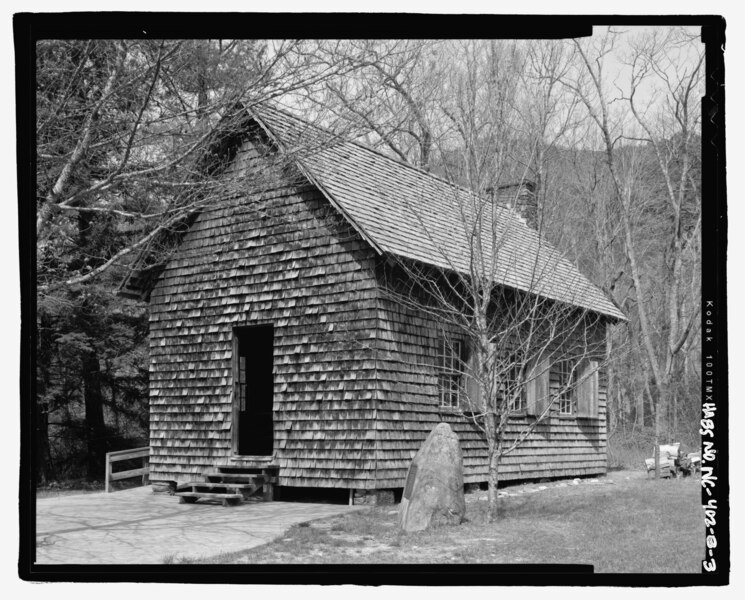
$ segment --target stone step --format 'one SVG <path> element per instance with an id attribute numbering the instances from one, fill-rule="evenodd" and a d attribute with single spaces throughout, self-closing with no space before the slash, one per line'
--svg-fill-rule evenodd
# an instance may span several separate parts
<path id="1" fill-rule="evenodd" d="M 179 497 L 180 503 L 194 503 L 200 499 L 215 499 L 222 500 L 223 506 L 228 506 L 238 504 L 242 502 L 243 498 L 242 494 L 236 493 L 218 493 L 196 492 L 176 492 L 175 495 Z"/>
<path id="2" fill-rule="evenodd" d="M 243 482 L 248 483 L 264 483 L 262 482 L 272 483 L 276 483 L 276 477 L 264 475 L 260 473 L 227 473 L 216 471 L 208 471 L 203 473 L 203 474 L 207 481 L 214 482 L 239 483 Z"/>
<path id="3" fill-rule="evenodd" d="M 223 499 L 225 504 L 241 499 L 248 499 L 261 490 L 264 501 L 272 501 L 274 494 L 274 487 L 278 480 L 278 466 L 269 464 L 268 458 L 266 464 L 234 465 L 217 466 L 202 473 L 204 481 L 193 481 L 177 485 L 176 492 L 180 502 L 195 502 L 199 498 L 212 498 Z"/>
<path id="4" fill-rule="evenodd" d="M 190 482 L 185 484 L 181 484 L 177 487 L 177 491 L 196 491 L 215 489 L 227 489 L 236 490 L 254 488 L 259 486 L 260 482 L 253 483 L 249 482 Z"/>
<path id="5" fill-rule="evenodd" d="M 262 485 L 267 484 L 277 484 L 277 477 L 272 477 L 259 475 L 255 475 L 248 477 L 222 476 L 220 475 L 205 475 L 205 482 L 210 483 L 221 483 L 227 485 L 243 483 L 248 484 Z"/>

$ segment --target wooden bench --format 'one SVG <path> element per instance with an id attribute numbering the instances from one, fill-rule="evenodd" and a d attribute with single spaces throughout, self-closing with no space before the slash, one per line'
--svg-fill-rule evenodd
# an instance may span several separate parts
<path id="1" fill-rule="evenodd" d="M 687 453 L 686 458 L 689 462 L 690 468 L 690 472 L 693 473 L 700 472 L 701 468 L 701 451 Z"/>
<path id="2" fill-rule="evenodd" d="M 106 453 L 105 486 L 105 492 L 111 492 L 111 482 L 113 481 L 137 477 L 141 477 L 143 486 L 147 485 L 149 480 L 149 463 L 150 447 L 139 448 Z M 114 463 L 133 459 L 138 459 L 142 460 L 143 467 L 139 468 L 116 472 L 112 472 Z"/>
<path id="3" fill-rule="evenodd" d="M 688 453 L 684 458 L 680 453 L 680 442 L 675 444 L 659 445 L 660 467 L 660 477 L 677 477 L 690 474 L 700 470 L 701 458 L 700 452 L 694 452 Z M 648 476 L 655 471 L 655 458 L 649 458 L 644 460 Z"/>
<path id="4" fill-rule="evenodd" d="M 660 459 L 660 477 L 670 477 L 672 470 L 671 461 L 667 458 L 663 460 L 662 456 Z M 655 472 L 655 458 L 649 458 L 645 459 L 645 463 L 647 474 L 647 476 Z"/>
<path id="5" fill-rule="evenodd" d="M 675 460 L 678 458 L 680 443 L 675 444 L 661 445 L 659 447 L 660 477 L 672 477 L 676 470 Z M 655 457 L 644 460 L 647 471 L 647 475 L 655 471 Z"/>

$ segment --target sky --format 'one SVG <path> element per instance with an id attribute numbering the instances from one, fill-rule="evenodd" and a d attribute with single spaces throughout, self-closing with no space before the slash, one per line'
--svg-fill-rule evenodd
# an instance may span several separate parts
<path id="1" fill-rule="evenodd" d="M 674 31 L 668 27 L 613 27 L 612 31 L 621 32 L 617 46 L 604 58 L 603 67 L 609 83 L 607 91 L 610 98 L 628 97 L 631 87 L 632 74 L 634 70 L 630 64 L 634 49 L 641 39 L 655 35 L 661 38 Z M 695 69 L 705 48 L 700 40 L 700 28 L 684 28 L 685 33 L 697 38 L 680 45 L 678 49 L 670 51 L 660 57 L 659 63 L 663 75 L 669 78 L 671 82 L 679 81 Z M 662 76 L 650 73 L 646 83 L 640 86 L 635 98 L 639 107 L 648 107 L 653 112 L 667 93 Z M 610 28 L 604 27 L 594 27 L 592 39 L 597 45 Z M 702 76 L 699 89 L 701 96 L 704 92 Z"/>

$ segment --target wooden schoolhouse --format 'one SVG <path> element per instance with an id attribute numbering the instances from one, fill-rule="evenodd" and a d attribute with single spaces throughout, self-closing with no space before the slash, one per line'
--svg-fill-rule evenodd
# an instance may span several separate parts
<path id="1" fill-rule="evenodd" d="M 344 488 L 350 490 L 386 490 L 402 488 L 411 459 L 435 424 L 448 422 L 461 438 L 466 483 L 487 481 L 486 444 L 479 429 L 457 410 L 458 398 L 442 393 L 443 346 L 441 329 L 427 315 L 392 301 L 380 268 L 394 257 L 436 267 L 467 268 L 463 237 L 453 234 L 459 225 L 452 193 L 469 193 L 444 180 L 351 140 L 320 135 L 318 129 L 283 111 L 264 105 L 252 109 L 228 153 L 229 163 L 218 176 L 231 183 L 200 211 L 165 264 L 135 270 L 123 286 L 123 292 L 150 299 L 150 480 L 184 484 L 216 470 L 235 473 L 260 468 L 280 487 Z M 606 471 L 606 386 L 602 368 L 592 382 L 589 402 L 555 410 L 542 429 L 501 462 L 502 480 L 601 474 Z M 560 257 L 548 267 L 541 293 L 552 300 L 573 304 L 597 316 L 592 334 L 602 340 L 606 325 L 625 318 L 621 311 L 570 262 Z M 513 232 L 500 255 L 502 284 L 517 290 L 530 290 L 530 274 L 550 246 L 513 210 L 506 208 L 494 212 Z M 546 386 L 560 376 L 550 369 Z"/>

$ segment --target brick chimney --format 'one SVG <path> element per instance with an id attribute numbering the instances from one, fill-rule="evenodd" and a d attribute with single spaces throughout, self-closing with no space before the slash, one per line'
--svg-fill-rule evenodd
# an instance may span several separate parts
<path id="1" fill-rule="evenodd" d="M 538 212 L 536 183 L 525 179 L 523 182 L 503 185 L 493 188 L 487 188 L 487 192 L 493 201 L 503 206 L 513 209 L 528 225 L 534 229 L 538 229 Z"/>

